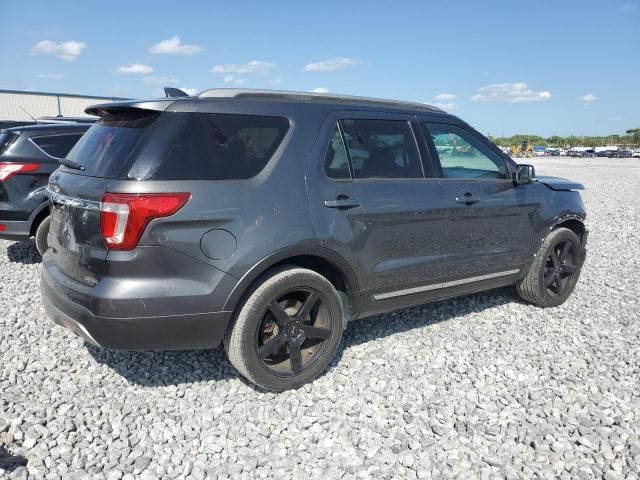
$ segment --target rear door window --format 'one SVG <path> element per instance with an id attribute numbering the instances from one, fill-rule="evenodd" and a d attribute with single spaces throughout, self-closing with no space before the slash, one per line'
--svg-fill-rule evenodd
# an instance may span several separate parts
<path id="1" fill-rule="evenodd" d="M 346 119 L 341 121 L 345 142 L 355 179 L 380 178 L 423 178 L 424 176 L 416 142 L 410 124 L 406 121 L 390 120 Z"/>
<path id="2" fill-rule="evenodd" d="M 104 116 L 87 131 L 71 150 L 66 157 L 70 160 L 83 166 L 85 170 L 71 170 L 76 174 L 80 174 L 97 177 L 116 178 L 128 159 L 134 148 L 157 118 L 160 113 L 153 111 L 135 111 L 108 115 Z"/>
<path id="3" fill-rule="evenodd" d="M 250 115 L 216 114 L 193 113 L 185 126 L 175 139 L 164 160 L 153 177 L 160 180 L 209 180 L 248 179 L 261 172 L 280 145 L 289 127 L 289 122 L 286 118 Z"/>
<path id="4" fill-rule="evenodd" d="M 74 145 L 78 142 L 82 135 L 81 133 L 75 134 L 61 134 L 32 137 L 31 140 L 34 143 L 43 151 L 48 155 L 55 158 L 65 158 Z"/>

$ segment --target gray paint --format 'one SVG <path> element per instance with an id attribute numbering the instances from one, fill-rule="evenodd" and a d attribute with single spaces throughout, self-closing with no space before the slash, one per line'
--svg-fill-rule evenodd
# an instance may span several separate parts
<path id="1" fill-rule="evenodd" d="M 86 325 L 96 326 L 96 318 L 116 318 L 130 326 L 130 339 L 111 338 L 101 322 L 100 344 L 117 348 L 143 349 L 172 343 L 155 335 L 153 343 L 142 338 L 148 319 L 165 319 L 172 336 L 184 318 L 193 336 L 184 333 L 178 347 L 216 346 L 249 285 L 270 266 L 302 255 L 322 259 L 337 269 L 344 278 L 353 319 L 441 298 L 514 283 L 527 269 L 540 242 L 557 220 L 569 214 L 584 220 L 585 212 L 578 192 L 553 190 L 539 182 L 519 186 L 508 180 L 455 181 L 438 178 L 336 181 L 328 178 L 323 171 L 324 156 L 335 122 L 341 118 L 384 118 L 415 122 L 418 118 L 455 124 L 470 131 L 505 160 L 511 173 L 516 164 L 465 123 L 446 113 L 407 108 L 400 104 L 299 95 L 286 97 L 248 95 L 235 97 L 185 98 L 144 102 L 127 102 L 91 108 L 91 114 L 126 108 L 149 108 L 174 112 L 205 112 L 284 116 L 292 125 L 278 150 L 264 170 L 252 179 L 216 181 L 160 181 L 90 178 L 63 167 L 51 176 L 50 187 L 58 194 L 99 202 L 105 192 L 138 193 L 189 192 L 192 198 L 176 215 L 151 221 L 135 249 L 127 252 L 107 251 L 99 234 L 99 212 L 59 203 L 52 227 L 52 247 L 44 259 L 43 292 L 57 305 L 55 313 L 79 322 L 76 312 L 80 308 Z M 425 172 L 439 172 L 426 144 L 419 145 Z M 358 201 L 349 209 L 329 208 L 325 205 L 342 195 Z M 455 199 L 468 188 L 481 200 L 473 205 L 458 204 Z M 235 238 L 235 252 L 231 253 L 231 237 Z M 390 296 L 388 292 L 409 292 Z"/>

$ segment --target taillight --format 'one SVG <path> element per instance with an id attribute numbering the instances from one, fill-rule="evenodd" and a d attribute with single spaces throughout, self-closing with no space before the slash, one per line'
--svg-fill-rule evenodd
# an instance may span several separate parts
<path id="1" fill-rule="evenodd" d="M 135 248 L 147 225 L 152 219 L 173 215 L 185 205 L 190 197 L 189 193 L 134 194 L 133 194 L 108 193 L 103 196 L 100 211 L 101 234 L 108 248 L 114 250 L 130 250 Z"/>
<path id="2" fill-rule="evenodd" d="M 36 171 L 40 168 L 41 164 L 37 163 L 16 163 L 0 162 L 0 182 L 6 181 L 16 174 Z"/>

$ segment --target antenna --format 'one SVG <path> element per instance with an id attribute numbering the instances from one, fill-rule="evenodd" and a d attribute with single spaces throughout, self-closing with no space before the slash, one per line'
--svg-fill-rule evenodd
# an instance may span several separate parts
<path id="1" fill-rule="evenodd" d="M 25 113 L 36 123 L 37 123 L 37 119 L 32 116 L 29 112 L 20 105 L 19 104 L 19 108 Z"/>

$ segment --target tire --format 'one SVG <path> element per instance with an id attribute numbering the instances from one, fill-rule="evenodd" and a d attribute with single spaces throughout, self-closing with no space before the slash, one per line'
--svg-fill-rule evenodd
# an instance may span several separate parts
<path id="1" fill-rule="evenodd" d="M 36 230 L 35 235 L 35 241 L 36 249 L 42 257 L 48 248 L 48 237 L 50 225 L 50 216 L 47 216 L 41 221 Z"/>
<path id="2" fill-rule="evenodd" d="M 558 306 L 565 302 L 574 289 L 579 277 L 585 254 L 583 247 L 577 235 L 572 231 L 566 228 L 559 228 L 550 232 L 540 247 L 538 252 L 525 277 L 515 285 L 519 296 L 525 301 L 541 307 L 553 307 Z M 565 252 L 566 245 L 570 245 L 569 249 Z"/>
<path id="3" fill-rule="evenodd" d="M 249 381 L 265 389 L 278 392 L 299 387 L 312 381 L 325 371 L 334 355 L 341 340 L 343 329 L 343 307 L 337 292 L 333 286 L 326 278 L 311 270 L 294 267 L 284 267 L 275 269 L 259 278 L 240 309 L 233 325 L 227 332 L 224 341 L 224 347 L 230 361 L 237 371 Z"/>

